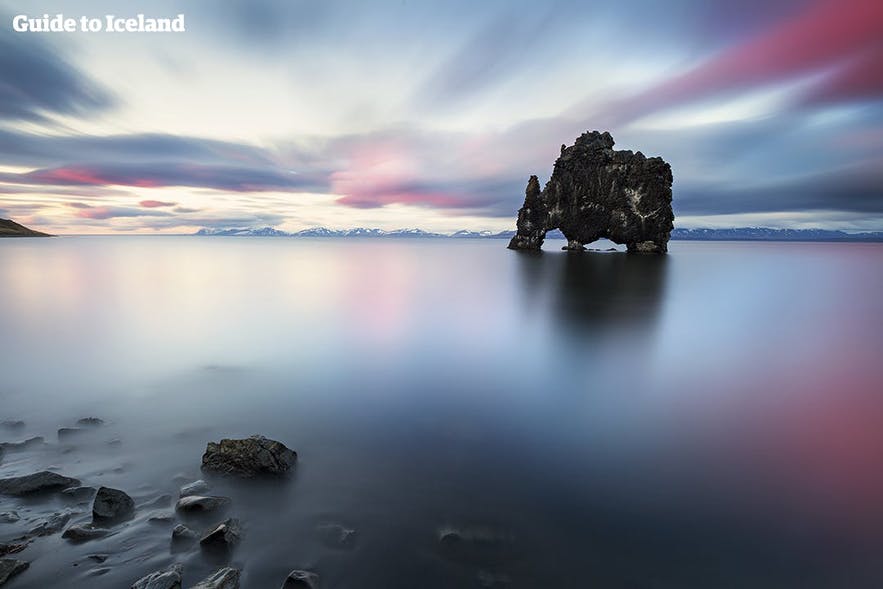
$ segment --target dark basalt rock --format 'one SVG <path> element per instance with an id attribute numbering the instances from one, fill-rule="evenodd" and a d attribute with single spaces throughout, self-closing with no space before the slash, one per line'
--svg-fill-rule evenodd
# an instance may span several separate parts
<path id="1" fill-rule="evenodd" d="M 210 576 L 197 584 L 191 589 L 239 589 L 240 585 L 240 570 L 229 567 L 225 567 L 220 569 Z"/>
<path id="2" fill-rule="evenodd" d="M 206 548 L 232 548 L 239 540 L 241 536 L 241 527 L 238 519 L 230 518 L 218 524 L 203 535 L 199 543 Z"/>
<path id="3" fill-rule="evenodd" d="M 68 477 L 49 471 L 41 471 L 33 474 L 3 479 L 0 479 L 0 494 L 14 495 L 18 496 L 47 491 L 56 491 L 69 487 L 79 485 L 80 481 L 74 478 Z"/>
<path id="4" fill-rule="evenodd" d="M 280 589 L 318 589 L 319 585 L 319 576 L 314 572 L 303 570 L 294 570 L 289 573 Z"/>
<path id="5" fill-rule="evenodd" d="M 183 565 L 176 563 L 162 570 L 151 573 L 143 577 L 134 583 L 130 589 L 182 589 Z"/>
<path id="6" fill-rule="evenodd" d="M 29 563 L 25 561 L 13 559 L 0 559 L 0 585 L 3 585 L 13 577 L 23 572 L 29 567 Z"/>
<path id="7" fill-rule="evenodd" d="M 509 249 L 540 250 L 547 231 L 558 228 L 568 240 L 567 250 L 581 251 L 584 244 L 603 238 L 626 245 L 629 252 L 665 253 L 673 225 L 672 196 L 671 187 L 673 179 L 670 165 L 658 157 L 647 158 L 641 152 L 613 151 L 614 140 L 610 134 L 595 131 L 581 135 L 572 147 L 563 146 L 549 181 L 540 193 L 537 176 L 531 176 L 527 187 L 524 204 L 518 213 L 517 232 L 508 245 Z"/>
<path id="8" fill-rule="evenodd" d="M 97 492 L 93 502 L 93 520 L 119 520 L 130 516 L 134 513 L 135 507 L 134 501 L 131 497 L 121 490 L 104 487 L 100 487 Z"/>
<path id="9" fill-rule="evenodd" d="M 280 475 L 289 470 L 294 464 L 297 457 L 296 453 L 280 442 L 268 439 L 262 436 L 252 436 L 244 439 L 222 439 L 219 443 L 209 442 L 202 458 L 202 469 L 206 471 L 249 478 L 261 475 Z"/>

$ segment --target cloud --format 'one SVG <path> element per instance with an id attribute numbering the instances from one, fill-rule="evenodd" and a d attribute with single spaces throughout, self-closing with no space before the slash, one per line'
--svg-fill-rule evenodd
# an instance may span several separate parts
<path id="1" fill-rule="evenodd" d="M 161 211 L 145 210 L 136 208 L 105 206 L 94 206 L 78 202 L 68 204 L 77 210 L 75 216 L 82 219 L 99 220 L 104 220 L 118 218 L 140 217 L 151 216 L 168 216 L 171 214 Z"/>
<path id="2" fill-rule="evenodd" d="M 174 207 L 178 203 L 153 200 L 143 200 L 139 202 L 140 206 L 144 208 Z"/>
<path id="3" fill-rule="evenodd" d="M 174 186 L 196 187 L 235 192 L 302 191 L 321 188 L 325 181 L 319 176 L 302 175 L 282 170 L 225 165 L 211 165 L 180 163 L 107 164 L 75 164 L 53 168 L 43 168 L 24 173 L 0 173 L 0 181 L 15 184 L 50 186 L 126 186 L 142 188 L 154 188 Z"/>
<path id="4" fill-rule="evenodd" d="M 41 121 L 51 114 L 84 116 L 105 110 L 114 104 L 115 100 L 110 91 L 96 83 L 62 59 L 57 52 L 38 35 L 14 33 L 8 25 L 0 28 L 0 119 L 14 120 Z M 7 14 L 0 12 L 0 18 L 8 24 Z"/>
<path id="5" fill-rule="evenodd" d="M 880 39 L 883 32 L 883 4 L 877 0 L 815 0 L 795 13 L 713 55 L 685 73 L 667 79 L 630 98 L 610 105 L 604 117 L 612 115 L 615 122 L 624 123 L 652 112 L 727 94 L 741 93 L 754 88 L 785 83 L 807 76 L 823 76 L 818 83 L 818 97 L 830 96 L 831 83 L 844 85 L 841 98 L 851 98 L 850 88 L 854 86 L 862 93 L 873 87 L 873 94 L 879 97 L 879 83 L 856 83 L 857 76 L 878 72 L 883 55 Z"/>

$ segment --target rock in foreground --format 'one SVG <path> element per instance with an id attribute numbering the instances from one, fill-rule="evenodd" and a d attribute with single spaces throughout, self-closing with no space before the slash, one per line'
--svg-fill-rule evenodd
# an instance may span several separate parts
<path id="1" fill-rule="evenodd" d="M 202 458 L 202 468 L 206 471 L 249 478 L 261 475 L 279 475 L 288 471 L 294 464 L 297 457 L 296 453 L 280 442 L 268 439 L 262 436 L 252 436 L 244 439 L 222 439 L 219 443 L 209 442 Z"/>
<path id="2" fill-rule="evenodd" d="M 234 568 L 226 567 L 219 570 L 193 587 L 192 589 L 239 589 L 240 585 L 240 571 Z"/>
<path id="3" fill-rule="evenodd" d="M 165 569 L 152 573 L 141 578 L 132 585 L 130 589 L 181 589 L 182 585 L 183 565 L 176 563 Z"/>
<path id="4" fill-rule="evenodd" d="M 241 530 L 239 520 L 234 518 L 230 518 L 219 524 L 210 530 L 200 539 L 200 543 L 203 547 L 210 548 L 232 548 L 239 540 L 241 536 Z"/>
<path id="5" fill-rule="evenodd" d="M 121 490 L 104 487 L 100 487 L 97 492 L 93 502 L 93 519 L 98 520 L 116 520 L 126 518 L 134 513 L 135 505 L 133 499 Z"/>
<path id="6" fill-rule="evenodd" d="M 13 559 L 0 559 L 0 585 L 3 585 L 13 577 L 24 571 L 29 567 L 29 563 L 25 561 Z"/>
<path id="7" fill-rule="evenodd" d="M 63 489 L 68 487 L 80 485 L 80 481 L 74 478 L 68 477 L 49 471 L 41 471 L 34 474 L 3 479 L 0 479 L 0 493 L 10 495 L 14 495 L 18 496 L 47 491 L 54 491 Z"/>
<path id="8" fill-rule="evenodd" d="M 510 249 L 540 250 L 547 231 L 558 228 L 568 240 L 567 249 L 580 251 L 584 244 L 603 238 L 626 245 L 629 252 L 664 253 L 673 227 L 672 193 L 671 188 L 673 179 L 670 165 L 658 157 L 647 158 L 641 152 L 613 151 L 614 140 L 610 134 L 595 131 L 581 135 L 572 147 L 563 146 L 549 181 L 541 193 L 537 176 L 531 176 L 527 186 L 524 204 L 518 213 L 517 232 L 508 245 Z"/>

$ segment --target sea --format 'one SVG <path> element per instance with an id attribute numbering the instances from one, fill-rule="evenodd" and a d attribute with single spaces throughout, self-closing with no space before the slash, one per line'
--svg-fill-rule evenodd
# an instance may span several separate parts
<path id="1" fill-rule="evenodd" d="M 135 498 L 136 514 L 100 539 L 74 544 L 57 533 L 35 538 L 11 557 L 30 562 L 29 568 L 9 582 L 10 589 L 125 588 L 152 571 L 181 562 L 187 588 L 222 566 L 239 567 L 243 589 L 279 588 L 292 568 L 317 572 L 323 589 L 560 588 L 681 589 L 878 588 L 883 580 L 883 243 L 671 242 L 668 255 L 630 255 L 622 251 L 565 252 L 551 239 L 540 253 L 514 252 L 496 239 L 370 239 L 159 236 L 75 236 L 0 240 L 0 420 L 25 423 L 0 425 L 0 441 L 16 442 L 40 435 L 44 442 L 4 453 L 0 479 L 48 469 L 80 479 L 85 486 L 119 488 Z M 216 478 L 199 470 L 207 442 L 255 434 L 279 440 L 297 452 L 298 464 L 287 477 L 252 480 Z M 90 502 L 52 494 L 21 498 L 0 496 L 0 512 L 15 512 L 18 520 L 0 524 L 0 543 L 15 541 L 54 513 L 70 514 L 69 526 L 91 520 Z M 181 522 L 200 532 L 228 516 L 240 519 L 241 542 L 223 555 L 171 544 L 171 527 Z M 191 519 L 173 511 L 181 485 L 201 478 L 231 502 L 228 511 Z M 59 440 L 57 430 L 95 416 L 105 423 Z M 346 541 L 328 535 L 329 524 L 348 530 Z"/>

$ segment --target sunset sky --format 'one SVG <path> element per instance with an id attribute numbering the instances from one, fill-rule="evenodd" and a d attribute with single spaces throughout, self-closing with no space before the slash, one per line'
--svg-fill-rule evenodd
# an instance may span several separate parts
<path id="1" fill-rule="evenodd" d="M 764 226 L 883 230 L 883 2 L 879 0 L 635 0 L 624 1 L 424 0 L 252 0 L 216 2 L 0 1 L 0 216 L 52 233 L 187 233 L 203 227 L 350 227 L 511 230 L 530 173 L 546 182 L 560 147 L 588 129 L 610 130 L 619 147 L 665 157 L 674 170 L 676 227 Z M 186 16 L 186 33 L 14 33 L 11 25 L 14 14 L 44 14 Z"/>

